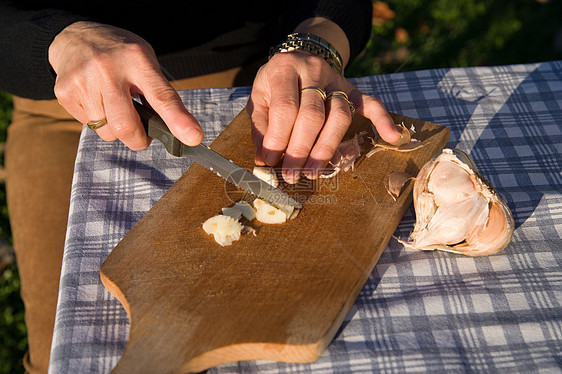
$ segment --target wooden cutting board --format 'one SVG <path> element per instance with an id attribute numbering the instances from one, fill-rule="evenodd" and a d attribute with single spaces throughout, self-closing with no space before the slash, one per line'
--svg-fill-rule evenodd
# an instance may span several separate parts
<path id="1" fill-rule="evenodd" d="M 404 122 L 406 126 L 414 125 L 417 139 L 423 140 L 424 147 L 409 153 L 383 151 L 358 161 L 355 169 L 319 183 L 300 182 L 292 191 L 307 199 L 299 216 L 283 225 L 253 224 L 257 235 L 247 234 L 231 246 L 221 247 L 202 230 L 202 223 L 243 196 L 242 192 L 199 165 L 193 165 L 187 171 L 122 240 L 101 266 L 101 278 L 105 286 L 123 305 L 130 319 L 129 342 L 113 373 L 179 373 L 199 371 L 228 362 L 244 360 L 271 360 L 291 362 L 311 362 L 319 357 L 335 335 L 411 202 L 412 183 L 395 202 L 384 188 L 384 179 L 393 171 L 405 171 L 415 176 L 421 166 L 444 147 L 449 137 L 449 129 L 435 124 L 392 114 L 396 123 Z M 250 135 L 250 120 L 244 109 L 212 144 L 212 148 L 245 168 L 252 169 L 254 150 Z M 364 130 L 372 132 L 370 121 L 356 114 L 346 138 Z"/>

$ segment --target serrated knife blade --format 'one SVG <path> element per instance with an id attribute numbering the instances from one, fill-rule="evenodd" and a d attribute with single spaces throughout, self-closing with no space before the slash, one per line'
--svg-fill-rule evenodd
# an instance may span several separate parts
<path id="1" fill-rule="evenodd" d="M 168 152 L 173 155 L 179 157 L 186 156 L 195 162 L 213 172 L 227 181 L 264 200 L 274 204 L 289 205 L 300 209 L 303 205 L 291 196 L 261 180 L 249 171 L 243 168 L 204 145 L 200 144 L 196 146 L 188 146 L 180 142 L 171 132 L 167 126 L 157 113 L 151 108 L 134 100 L 133 101 L 134 106 L 144 126 L 148 136 L 155 138 L 162 142 Z"/>

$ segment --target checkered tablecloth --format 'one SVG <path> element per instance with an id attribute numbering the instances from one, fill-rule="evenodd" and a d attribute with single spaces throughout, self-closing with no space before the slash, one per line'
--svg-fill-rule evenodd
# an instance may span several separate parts
<path id="1" fill-rule="evenodd" d="M 514 213 L 516 228 L 512 242 L 504 251 L 490 257 L 474 258 L 439 252 L 418 252 L 406 249 L 394 240 L 390 242 L 327 351 L 313 364 L 296 364 L 258 361 L 233 363 L 210 369 L 209 373 L 379 373 L 442 372 L 561 373 L 562 363 L 562 61 L 524 65 L 430 70 L 368 77 L 352 80 L 358 88 L 381 99 L 390 111 L 448 126 L 452 130 L 449 145 L 470 152 L 482 174 L 489 179 Z M 76 164 L 50 367 L 50 373 L 107 373 L 114 367 L 127 343 L 129 324 L 124 308 L 103 287 L 99 274 L 100 265 L 115 246 L 189 166 L 189 160 L 170 157 L 159 142 L 155 142 L 146 150 L 134 153 L 118 142 L 104 143 L 92 131 L 82 133 Z M 228 89 L 207 89 L 180 92 L 185 104 L 204 126 L 207 142 L 212 141 L 246 104 L 250 89 L 243 87 Z M 415 214 L 410 208 L 394 235 L 406 237 L 413 227 Z"/>

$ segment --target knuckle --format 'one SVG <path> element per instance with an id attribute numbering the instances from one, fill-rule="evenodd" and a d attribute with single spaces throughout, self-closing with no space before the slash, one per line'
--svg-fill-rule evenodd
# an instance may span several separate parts
<path id="1" fill-rule="evenodd" d="M 327 143 L 323 143 L 325 144 L 319 144 L 317 149 L 313 150 L 314 155 L 317 158 L 321 160 L 326 160 L 327 161 L 331 159 L 334 154 L 335 154 L 338 146 L 337 144 Z"/>
<path id="2" fill-rule="evenodd" d="M 156 87 L 151 94 L 151 103 L 153 107 L 162 108 L 166 108 L 170 106 L 175 104 L 178 99 L 177 93 L 170 87 Z"/>
<path id="3" fill-rule="evenodd" d="M 372 96 L 365 95 L 363 98 L 363 102 L 364 101 L 368 104 L 374 105 L 372 104 L 379 105 L 383 105 L 382 101 L 379 99 Z"/>
<path id="4" fill-rule="evenodd" d="M 118 119 L 113 119 L 111 122 L 112 130 L 113 134 L 118 138 L 122 140 L 127 140 L 134 134 L 135 130 L 134 126 L 122 120 Z"/>
<path id="5" fill-rule="evenodd" d="M 310 108 L 310 107 L 303 110 L 299 114 L 299 120 L 305 123 L 313 124 L 317 124 L 324 123 L 325 117 L 325 113 L 322 106 L 322 108 L 315 107 L 317 108 Z"/>
<path id="6" fill-rule="evenodd" d="M 135 151 L 145 149 L 148 145 L 148 138 L 139 134 L 137 130 L 136 126 L 115 119 L 112 123 L 112 132 L 114 137 L 121 140 L 128 148 Z"/>
<path id="7" fill-rule="evenodd" d="M 277 97 L 275 102 L 271 106 L 270 110 L 284 113 L 288 111 L 289 112 L 297 112 L 299 105 L 299 101 L 298 97 L 294 96 L 286 95 L 282 95 L 284 96 Z"/>
<path id="8" fill-rule="evenodd" d="M 278 103 L 277 105 L 270 107 L 269 114 L 269 121 L 274 123 L 287 122 L 292 122 L 296 117 L 298 110 L 298 103 L 292 99 L 288 99 Z"/>
<path id="9" fill-rule="evenodd" d="M 54 90 L 55 95 L 59 103 L 64 107 L 68 106 L 72 101 L 72 96 L 68 87 L 64 87 L 55 85 Z"/>
<path id="10" fill-rule="evenodd" d="M 264 138 L 262 143 L 265 148 L 279 150 L 285 148 L 288 143 L 288 135 L 281 132 L 273 130 L 268 132 Z"/>
<path id="11" fill-rule="evenodd" d="M 287 154 L 293 158 L 298 159 L 306 159 L 310 153 L 311 149 L 311 147 L 305 144 L 293 144 L 295 145 L 291 145 L 290 149 L 287 150 Z"/>
<path id="12" fill-rule="evenodd" d="M 334 122 L 335 124 L 339 126 L 343 126 L 347 128 L 351 122 L 351 113 L 349 109 L 345 108 L 341 108 L 340 110 L 336 110 L 331 112 L 330 115 L 330 120 Z"/>
<path id="13" fill-rule="evenodd" d="M 130 42 L 129 43 L 125 43 L 122 47 L 125 53 L 129 53 L 133 55 L 144 56 L 146 53 L 146 45 L 142 44 L 138 42 Z"/>
<path id="14" fill-rule="evenodd" d="M 78 82 L 75 82 L 75 79 L 71 80 L 67 79 L 61 79 L 57 78 L 54 87 L 54 91 L 55 95 L 59 101 L 68 102 L 72 101 L 77 96 L 76 93 L 77 89 L 80 87 Z"/>

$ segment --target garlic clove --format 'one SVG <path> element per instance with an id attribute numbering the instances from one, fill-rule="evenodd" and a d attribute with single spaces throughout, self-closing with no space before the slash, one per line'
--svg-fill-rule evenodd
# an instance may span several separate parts
<path id="1" fill-rule="evenodd" d="M 256 209 L 256 219 L 262 223 L 271 224 L 278 224 L 286 222 L 288 217 L 286 213 L 282 210 L 270 204 L 265 201 L 257 198 L 254 202 L 254 206 Z"/>
<path id="2" fill-rule="evenodd" d="M 252 172 L 255 176 L 276 188 L 279 186 L 279 181 L 277 175 L 275 171 L 272 167 L 269 167 L 255 166 Z"/>
<path id="3" fill-rule="evenodd" d="M 420 227 L 411 234 L 411 236 L 419 247 L 426 247 L 439 244 L 452 245 L 462 242 L 472 233 L 475 225 L 481 224 L 482 219 L 486 219 L 488 212 L 488 203 L 486 199 L 480 195 L 476 195 L 474 199 L 467 199 L 459 203 L 440 206 L 425 226 Z"/>
<path id="4" fill-rule="evenodd" d="M 288 220 L 292 215 L 295 209 L 293 206 L 287 205 L 277 204 L 273 204 L 271 205 L 282 211 L 286 216 Z"/>
<path id="5" fill-rule="evenodd" d="M 500 251 L 510 242 L 514 229 L 514 222 L 508 207 L 502 200 L 497 203 L 490 205 L 490 214 L 486 225 L 478 231 L 475 230 L 467 239 L 465 243 L 456 246 L 468 255 L 475 256 L 489 255 Z"/>

